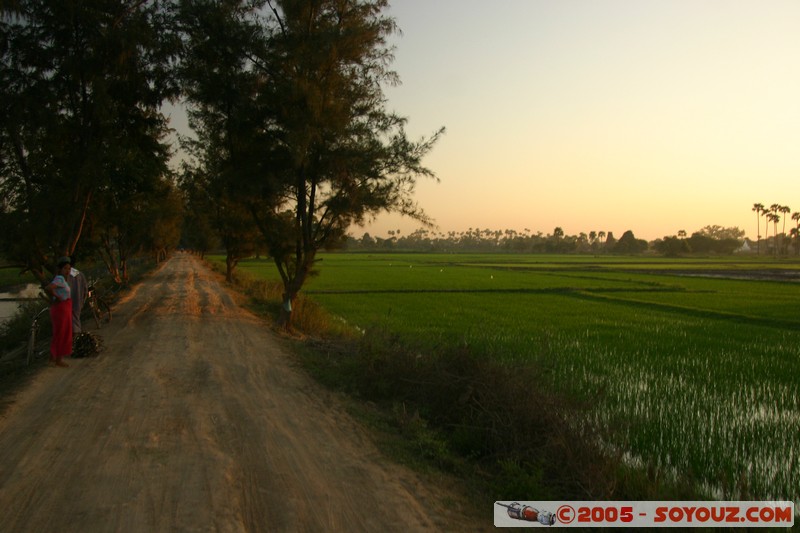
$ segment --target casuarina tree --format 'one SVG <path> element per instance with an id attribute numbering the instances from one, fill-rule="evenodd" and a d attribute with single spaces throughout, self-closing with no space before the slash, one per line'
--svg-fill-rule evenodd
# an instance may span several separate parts
<path id="1" fill-rule="evenodd" d="M 269 19 L 267 52 L 262 65 L 269 77 L 268 91 L 271 108 L 271 123 L 277 144 L 272 179 L 280 183 L 284 201 L 269 212 L 259 213 L 259 220 L 284 285 L 282 323 L 290 326 L 292 304 L 312 271 L 318 250 L 338 243 L 351 225 L 360 223 L 382 211 L 396 211 L 425 223 L 431 222 L 412 197 L 416 182 L 419 177 L 436 178 L 421 162 L 444 130 L 437 131 L 429 138 L 411 142 L 405 132 L 406 119 L 388 111 L 383 88 L 399 81 L 391 68 L 392 49 L 387 40 L 397 29 L 395 21 L 383 13 L 388 4 L 385 0 L 276 0 L 267 2 L 273 16 Z"/>
<path id="2" fill-rule="evenodd" d="M 245 205 L 260 231 L 282 279 L 284 290 L 281 323 L 291 325 L 292 304 L 313 270 L 318 250 L 339 244 L 352 224 L 359 224 L 383 211 L 397 211 L 425 223 L 431 222 L 412 197 L 419 177 L 436 178 L 421 162 L 444 130 L 414 142 L 405 135 L 406 119 L 388 111 L 384 88 L 399 81 L 390 67 L 393 52 L 388 40 L 397 30 L 394 20 L 383 13 L 388 4 L 385 0 L 258 0 L 215 3 L 185 0 L 181 13 L 187 46 L 182 70 L 193 119 L 200 133 L 194 147 L 203 155 L 203 176 L 221 182 L 226 200 Z"/>
<path id="3" fill-rule="evenodd" d="M 279 186 L 269 178 L 274 141 L 268 122 L 263 89 L 270 76 L 255 65 L 264 54 L 263 19 L 258 15 L 265 2 L 251 1 L 212 2 L 197 0 L 186 0 L 180 4 L 178 21 L 185 41 L 180 71 L 190 124 L 195 137 L 182 139 L 183 148 L 192 156 L 192 164 L 186 164 L 181 175 L 181 184 L 195 223 L 204 226 L 226 250 L 226 278 L 230 281 L 238 261 L 264 248 L 263 241 L 252 214 L 271 209 L 270 205 L 279 201 Z M 208 235 L 195 235 L 193 245 L 209 242 Z"/>
<path id="4" fill-rule="evenodd" d="M 110 0 L 91 2 L 75 0 L 20 0 L 0 3 L 0 192 L 4 200 L 0 224 L 3 235 L 13 234 L 13 239 L 3 243 L 4 253 L 41 278 L 54 257 L 73 254 L 88 225 L 91 209 L 101 192 L 115 186 L 114 179 L 136 175 L 135 168 L 163 174 L 169 154 L 163 141 L 167 122 L 158 110 L 164 99 L 175 93 L 168 67 L 176 44 L 170 41 L 170 25 L 161 2 Z"/>

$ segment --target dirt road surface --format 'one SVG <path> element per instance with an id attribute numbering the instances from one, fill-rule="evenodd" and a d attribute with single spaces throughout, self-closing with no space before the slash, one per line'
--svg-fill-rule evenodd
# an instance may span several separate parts
<path id="1" fill-rule="evenodd" d="M 117 306 L 113 323 L 101 330 L 106 349 L 98 358 L 69 360 L 70 368 L 46 368 L 16 398 L 0 419 L 0 532 L 10 532 L 331 531 L 458 531 L 483 529 L 451 512 L 442 505 L 442 490 L 422 482 L 413 472 L 388 463 L 376 450 L 367 433 L 343 410 L 336 398 L 313 382 L 298 368 L 265 324 L 235 304 L 235 299 L 199 261 L 188 254 L 177 254 L 123 299 Z"/>

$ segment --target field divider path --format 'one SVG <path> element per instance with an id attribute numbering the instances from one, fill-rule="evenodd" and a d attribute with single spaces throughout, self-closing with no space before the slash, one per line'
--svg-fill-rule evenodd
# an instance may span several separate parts
<path id="1" fill-rule="evenodd" d="M 622 288 L 593 288 L 563 287 L 550 287 L 548 288 L 501 288 L 479 289 L 448 289 L 444 288 L 428 289 L 377 289 L 313 290 L 303 291 L 308 295 L 336 295 L 359 294 L 372 294 L 376 295 L 387 294 L 497 294 L 567 294 L 584 292 L 599 293 L 631 292 L 656 293 L 684 293 L 690 291 L 680 288 L 644 288 L 640 289 Z M 695 293 L 704 291 L 691 291 Z"/>
<path id="2" fill-rule="evenodd" d="M 612 294 L 616 292 L 621 293 L 652 292 L 660 291 L 637 291 L 624 289 L 616 290 L 596 290 L 584 289 L 570 292 L 563 292 L 565 296 L 581 299 L 615 304 L 680 314 L 685 316 L 715 320 L 721 320 L 762 327 L 793 330 L 800 330 L 800 322 L 784 319 L 760 317 L 736 313 L 690 307 L 611 296 L 605 296 L 604 293 Z M 699 292 L 697 291 L 682 291 L 686 292 Z"/>

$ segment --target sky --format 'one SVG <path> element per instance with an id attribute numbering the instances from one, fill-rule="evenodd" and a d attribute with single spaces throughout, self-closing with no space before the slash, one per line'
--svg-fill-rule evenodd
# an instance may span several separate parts
<path id="1" fill-rule="evenodd" d="M 402 33 L 394 37 L 395 59 L 392 65 L 402 85 L 386 88 L 387 108 L 408 119 L 407 132 L 414 141 L 445 127 L 446 132 L 423 162 L 439 180 L 420 179 L 414 197 L 443 233 L 473 228 L 551 233 L 558 226 L 568 235 L 605 231 L 619 237 L 627 230 L 648 241 L 709 226 L 738 227 L 755 239 L 757 230 L 753 203 L 780 204 L 800 212 L 800 0 L 500 0 L 491 3 L 477 0 L 393 0 L 387 14 L 395 19 Z M 415 220 L 385 213 L 363 227 L 352 226 L 350 234 L 386 237 L 390 230 L 406 235 L 421 227 Z M 173 113 L 173 127 L 185 130 L 185 117 Z M 763 216 L 758 225 L 765 236 Z"/>
<path id="2" fill-rule="evenodd" d="M 569 235 L 601 230 L 618 236 L 631 229 L 637 237 L 652 240 L 684 230 L 690 234 L 707 225 L 737 226 L 755 239 L 757 217 L 751 210 L 754 203 L 786 205 L 800 212 L 800 2 L 796 0 L 506 0 L 491 3 L 469 0 L 394 0 L 388 12 L 400 27 L 393 66 L 403 84 L 386 89 L 387 107 L 408 119 L 407 131 L 412 139 L 428 136 L 444 125 L 447 131 L 424 161 L 439 179 L 419 181 L 414 197 L 443 233 L 472 228 L 550 233 L 559 226 Z M 352 227 L 351 235 L 385 236 L 390 229 L 405 235 L 420 227 L 414 220 L 383 214 L 366 227 Z"/>

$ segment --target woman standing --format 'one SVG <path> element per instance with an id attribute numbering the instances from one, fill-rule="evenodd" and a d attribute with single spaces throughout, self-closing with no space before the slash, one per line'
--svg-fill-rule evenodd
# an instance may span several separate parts
<path id="1" fill-rule="evenodd" d="M 51 355 L 50 361 L 57 366 L 64 367 L 70 366 L 62 361 L 63 357 L 71 355 L 72 351 L 72 303 L 70 297 L 70 287 L 67 281 L 71 269 L 70 258 L 64 256 L 58 260 L 58 271 L 52 282 L 44 288 L 52 297 L 50 312 L 52 327 Z"/>

